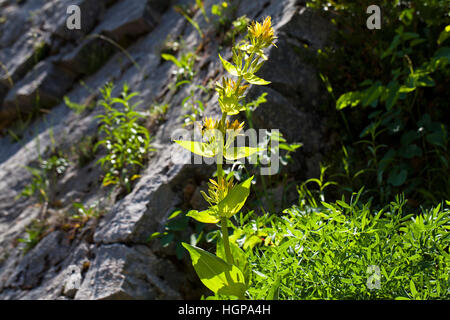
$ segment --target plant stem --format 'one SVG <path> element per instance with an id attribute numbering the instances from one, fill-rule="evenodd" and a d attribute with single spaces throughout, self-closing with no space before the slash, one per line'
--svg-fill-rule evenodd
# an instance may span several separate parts
<path id="1" fill-rule="evenodd" d="M 234 264 L 233 258 L 231 254 L 229 239 L 228 234 L 228 229 L 227 225 L 228 221 L 227 218 L 223 217 L 222 219 L 221 217 L 221 226 L 223 241 L 225 252 L 227 262 L 231 264 Z"/>
<path id="2" fill-rule="evenodd" d="M 217 156 L 217 170 L 218 182 L 223 178 L 224 174 L 222 165 L 223 157 L 223 147 L 222 145 L 222 149 Z M 226 121 L 227 113 L 223 113 L 221 121 L 219 127 L 220 132 L 221 130 L 222 135 L 222 139 L 223 145 L 225 144 L 226 132 Z"/>
<path id="3" fill-rule="evenodd" d="M 224 246 L 227 263 L 234 264 L 234 262 L 231 253 L 228 234 L 228 225 L 227 227 L 228 222 L 226 217 L 221 217 L 221 228 Z M 224 174 L 222 166 L 223 154 L 223 147 L 222 145 L 222 149 L 217 158 L 217 166 L 218 184 L 224 178 Z M 222 143 L 225 144 L 226 132 L 226 120 L 227 114 L 225 111 L 222 115 L 222 117 L 219 128 L 220 128 L 223 137 Z M 223 197 L 222 193 L 219 197 Z"/>

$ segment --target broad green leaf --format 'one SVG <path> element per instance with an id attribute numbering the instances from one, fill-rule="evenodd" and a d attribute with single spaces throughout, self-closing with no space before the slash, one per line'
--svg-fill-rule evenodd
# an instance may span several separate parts
<path id="1" fill-rule="evenodd" d="M 229 62 L 223 59 L 219 53 L 219 57 L 224 67 L 231 75 L 236 76 L 236 77 L 240 75 L 240 73 L 236 66 L 233 65 Z"/>
<path id="2" fill-rule="evenodd" d="M 248 82 L 252 84 L 259 85 L 267 85 L 271 83 L 271 82 L 265 80 L 260 78 L 253 74 L 248 73 L 244 75 L 244 79 Z"/>
<path id="3" fill-rule="evenodd" d="M 361 101 L 361 93 L 359 92 L 348 92 L 340 96 L 336 103 L 336 110 L 340 110 L 348 106 L 354 107 L 358 105 Z"/>
<path id="4" fill-rule="evenodd" d="M 377 82 L 362 93 L 362 104 L 363 106 L 367 106 L 371 105 L 376 102 L 382 93 L 383 93 L 384 89 L 380 82 Z"/>
<path id="5" fill-rule="evenodd" d="M 186 216 L 190 217 L 200 222 L 205 223 L 217 223 L 221 220 L 215 215 L 217 211 L 217 206 L 215 211 L 212 207 L 209 209 L 201 212 L 194 210 L 189 211 Z"/>
<path id="6" fill-rule="evenodd" d="M 396 187 L 400 186 L 404 184 L 407 178 L 407 171 L 408 170 L 395 168 L 395 169 L 391 171 L 389 175 L 388 182 L 389 183 Z"/>
<path id="7" fill-rule="evenodd" d="M 399 97 L 399 93 L 400 85 L 397 83 L 399 82 L 393 82 L 392 84 L 388 86 L 387 90 L 386 107 L 388 110 L 392 108 L 396 103 Z"/>
<path id="8" fill-rule="evenodd" d="M 222 259 L 200 248 L 192 246 L 186 243 L 181 243 L 188 251 L 191 257 L 193 266 L 200 279 L 205 286 L 216 294 L 219 294 L 231 296 L 235 296 L 242 299 L 247 288 L 242 271 L 237 267 L 226 262 Z"/>
<path id="9" fill-rule="evenodd" d="M 415 144 L 408 144 L 401 148 L 400 153 L 403 157 L 407 159 L 411 159 L 415 157 L 421 157 L 422 155 L 422 149 L 418 146 Z"/>
<path id="10" fill-rule="evenodd" d="M 230 249 L 233 260 L 234 265 L 238 267 L 242 272 L 244 276 L 246 285 L 249 285 L 250 281 L 251 269 L 250 271 L 248 260 L 246 255 L 244 251 L 238 247 L 234 242 L 230 242 Z M 223 243 L 223 238 L 219 237 L 217 242 L 216 255 L 226 261 L 225 249 Z"/>
<path id="11" fill-rule="evenodd" d="M 186 141 L 176 140 L 173 142 L 175 142 L 185 149 L 195 154 L 210 158 L 214 157 L 217 153 L 216 150 L 206 143 L 195 141 Z"/>
<path id="12" fill-rule="evenodd" d="M 250 191 L 251 183 L 253 179 L 253 176 L 248 179 L 242 183 L 237 185 L 231 189 L 228 193 L 226 197 L 218 204 L 219 215 L 227 216 L 227 218 L 231 218 L 235 214 L 239 212 L 245 203 L 246 200 L 249 195 Z"/>
<path id="13" fill-rule="evenodd" d="M 443 43 L 449 36 L 450 38 L 450 25 L 447 25 L 443 31 L 441 32 L 437 41 L 437 42 L 439 45 Z"/>
<path id="14" fill-rule="evenodd" d="M 256 153 L 264 150 L 263 148 L 245 147 L 238 147 L 234 148 L 231 148 L 227 149 L 224 155 L 224 157 L 228 160 L 235 160 L 248 157 Z"/>

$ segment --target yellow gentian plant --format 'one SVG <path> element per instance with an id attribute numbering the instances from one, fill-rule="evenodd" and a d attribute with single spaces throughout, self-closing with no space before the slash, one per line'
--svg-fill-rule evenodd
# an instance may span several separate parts
<path id="1" fill-rule="evenodd" d="M 241 210 L 249 195 L 252 177 L 239 184 L 234 184 L 232 179 L 227 180 L 222 167 L 223 159 L 230 161 L 248 157 L 262 150 L 256 148 L 231 146 L 234 140 L 242 131 L 244 124 L 238 121 L 230 122 L 226 117 L 246 110 L 242 102 L 249 85 L 266 85 L 271 83 L 255 75 L 268 58 L 263 51 L 273 45 L 276 39 L 271 21 L 271 17 L 267 17 L 263 23 L 252 22 L 248 28 L 247 40 L 243 40 L 233 48 L 232 62 L 227 61 L 218 55 L 225 69 L 235 80 L 225 76 L 216 85 L 216 90 L 219 95 L 218 101 L 222 112 L 222 119 L 204 118 L 201 128 L 202 132 L 202 141 L 174 141 L 184 148 L 203 157 L 216 158 L 217 168 L 217 180 L 210 179 L 208 193 L 203 193 L 204 198 L 210 205 L 208 209 L 202 212 L 191 210 L 187 215 L 203 223 L 221 223 L 222 238 L 218 240 L 216 256 L 200 248 L 183 243 L 184 247 L 189 251 L 194 267 L 202 283 L 216 294 L 231 296 L 244 299 L 249 285 L 250 270 L 244 252 L 236 245 L 230 242 L 228 236 L 228 227 L 229 219 Z"/>

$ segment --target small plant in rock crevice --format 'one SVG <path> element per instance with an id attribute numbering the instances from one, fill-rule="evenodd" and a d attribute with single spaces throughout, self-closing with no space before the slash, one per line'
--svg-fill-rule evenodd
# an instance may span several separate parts
<path id="1" fill-rule="evenodd" d="M 173 73 L 176 77 L 176 82 L 179 83 L 183 81 L 191 81 L 195 74 L 194 66 L 197 56 L 192 52 L 181 53 L 180 58 L 176 58 L 174 55 L 166 53 L 161 54 L 161 56 L 164 60 L 173 62 L 177 68 Z"/>
<path id="2" fill-rule="evenodd" d="M 18 242 L 23 244 L 23 248 L 22 246 L 21 249 L 24 255 L 26 254 L 36 246 L 40 241 L 42 239 L 47 228 L 46 224 L 43 222 L 38 220 L 34 220 L 26 229 L 25 231 L 26 237 L 17 239 Z"/>
<path id="3" fill-rule="evenodd" d="M 130 93 L 128 86 L 124 84 L 121 97 L 112 97 L 113 84 L 109 83 L 101 90 L 103 100 L 99 103 L 103 106 L 105 113 L 96 117 L 100 119 L 99 136 L 103 137 L 95 146 L 94 151 L 100 146 L 104 146 L 107 152 L 98 162 L 105 171 L 105 176 L 103 179 L 103 186 L 114 185 L 118 185 L 129 193 L 131 190 L 131 182 L 139 177 L 139 169 L 144 166 L 148 156 L 149 151 L 153 150 L 150 145 L 152 139 L 145 127 L 139 124 L 139 120 L 144 118 L 144 115 L 135 110 L 139 103 L 131 104 L 130 100 L 138 95 L 138 92 Z"/>
<path id="4" fill-rule="evenodd" d="M 22 197 L 36 197 L 38 201 L 42 206 L 40 218 L 45 219 L 49 205 L 55 204 L 56 200 L 55 196 L 56 192 L 56 186 L 58 181 L 69 167 L 69 163 L 65 156 L 60 153 L 57 153 L 44 161 L 40 155 L 38 161 L 38 167 L 27 166 L 26 168 L 32 175 L 32 182 L 24 188 L 20 195 Z"/>

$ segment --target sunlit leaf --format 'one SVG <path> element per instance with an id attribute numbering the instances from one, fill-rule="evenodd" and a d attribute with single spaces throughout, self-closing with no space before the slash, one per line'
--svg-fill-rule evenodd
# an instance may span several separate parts
<path id="1" fill-rule="evenodd" d="M 243 158 L 249 157 L 258 152 L 260 152 L 264 150 L 263 148 L 245 147 L 234 147 L 236 148 L 231 148 L 227 149 L 225 155 L 224 153 L 224 157 L 228 160 L 235 160 Z"/>
<path id="2" fill-rule="evenodd" d="M 244 79 L 248 82 L 252 84 L 259 85 L 267 85 L 271 83 L 270 81 L 267 81 L 256 76 L 256 75 L 249 73 L 245 74 L 244 75 Z"/>
<path id="3" fill-rule="evenodd" d="M 191 257 L 192 264 L 197 274 L 204 285 L 216 294 L 219 294 L 231 296 L 235 296 L 242 299 L 247 288 L 242 271 L 237 267 L 226 262 L 220 258 L 200 248 L 192 246 L 186 243 L 181 243 L 188 251 Z"/>
<path id="4" fill-rule="evenodd" d="M 235 214 L 239 212 L 245 203 L 246 200 L 249 195 L 250 191 L 251 183 L 253 179 L 253 176 L 248 179 L 242 183 L 235 186 L 229 191 L 227 195 L 218 205 L 219 215 L 224 216 L 230 218 Z"/>
<path id="5" fill-rule="evenodd" d="M 240 74 L 240 73 L 236 66 L 233 65 L 229 62 L 223 59 L 219 53 L 219 57 L 224 67 L 228 72 L 234 76 L 239 76 Z"/>
<path id="6" fill-rule="evenodd" d="M 205 223 L 217 223 L 221 220 L 217 217 L 217 207 L 216 210 L 212 208 L 209 209 L 204 211 L 200 211 L 192 210 L 188 212 L 186 216 L 190 217 L 200 222 Z"/>

